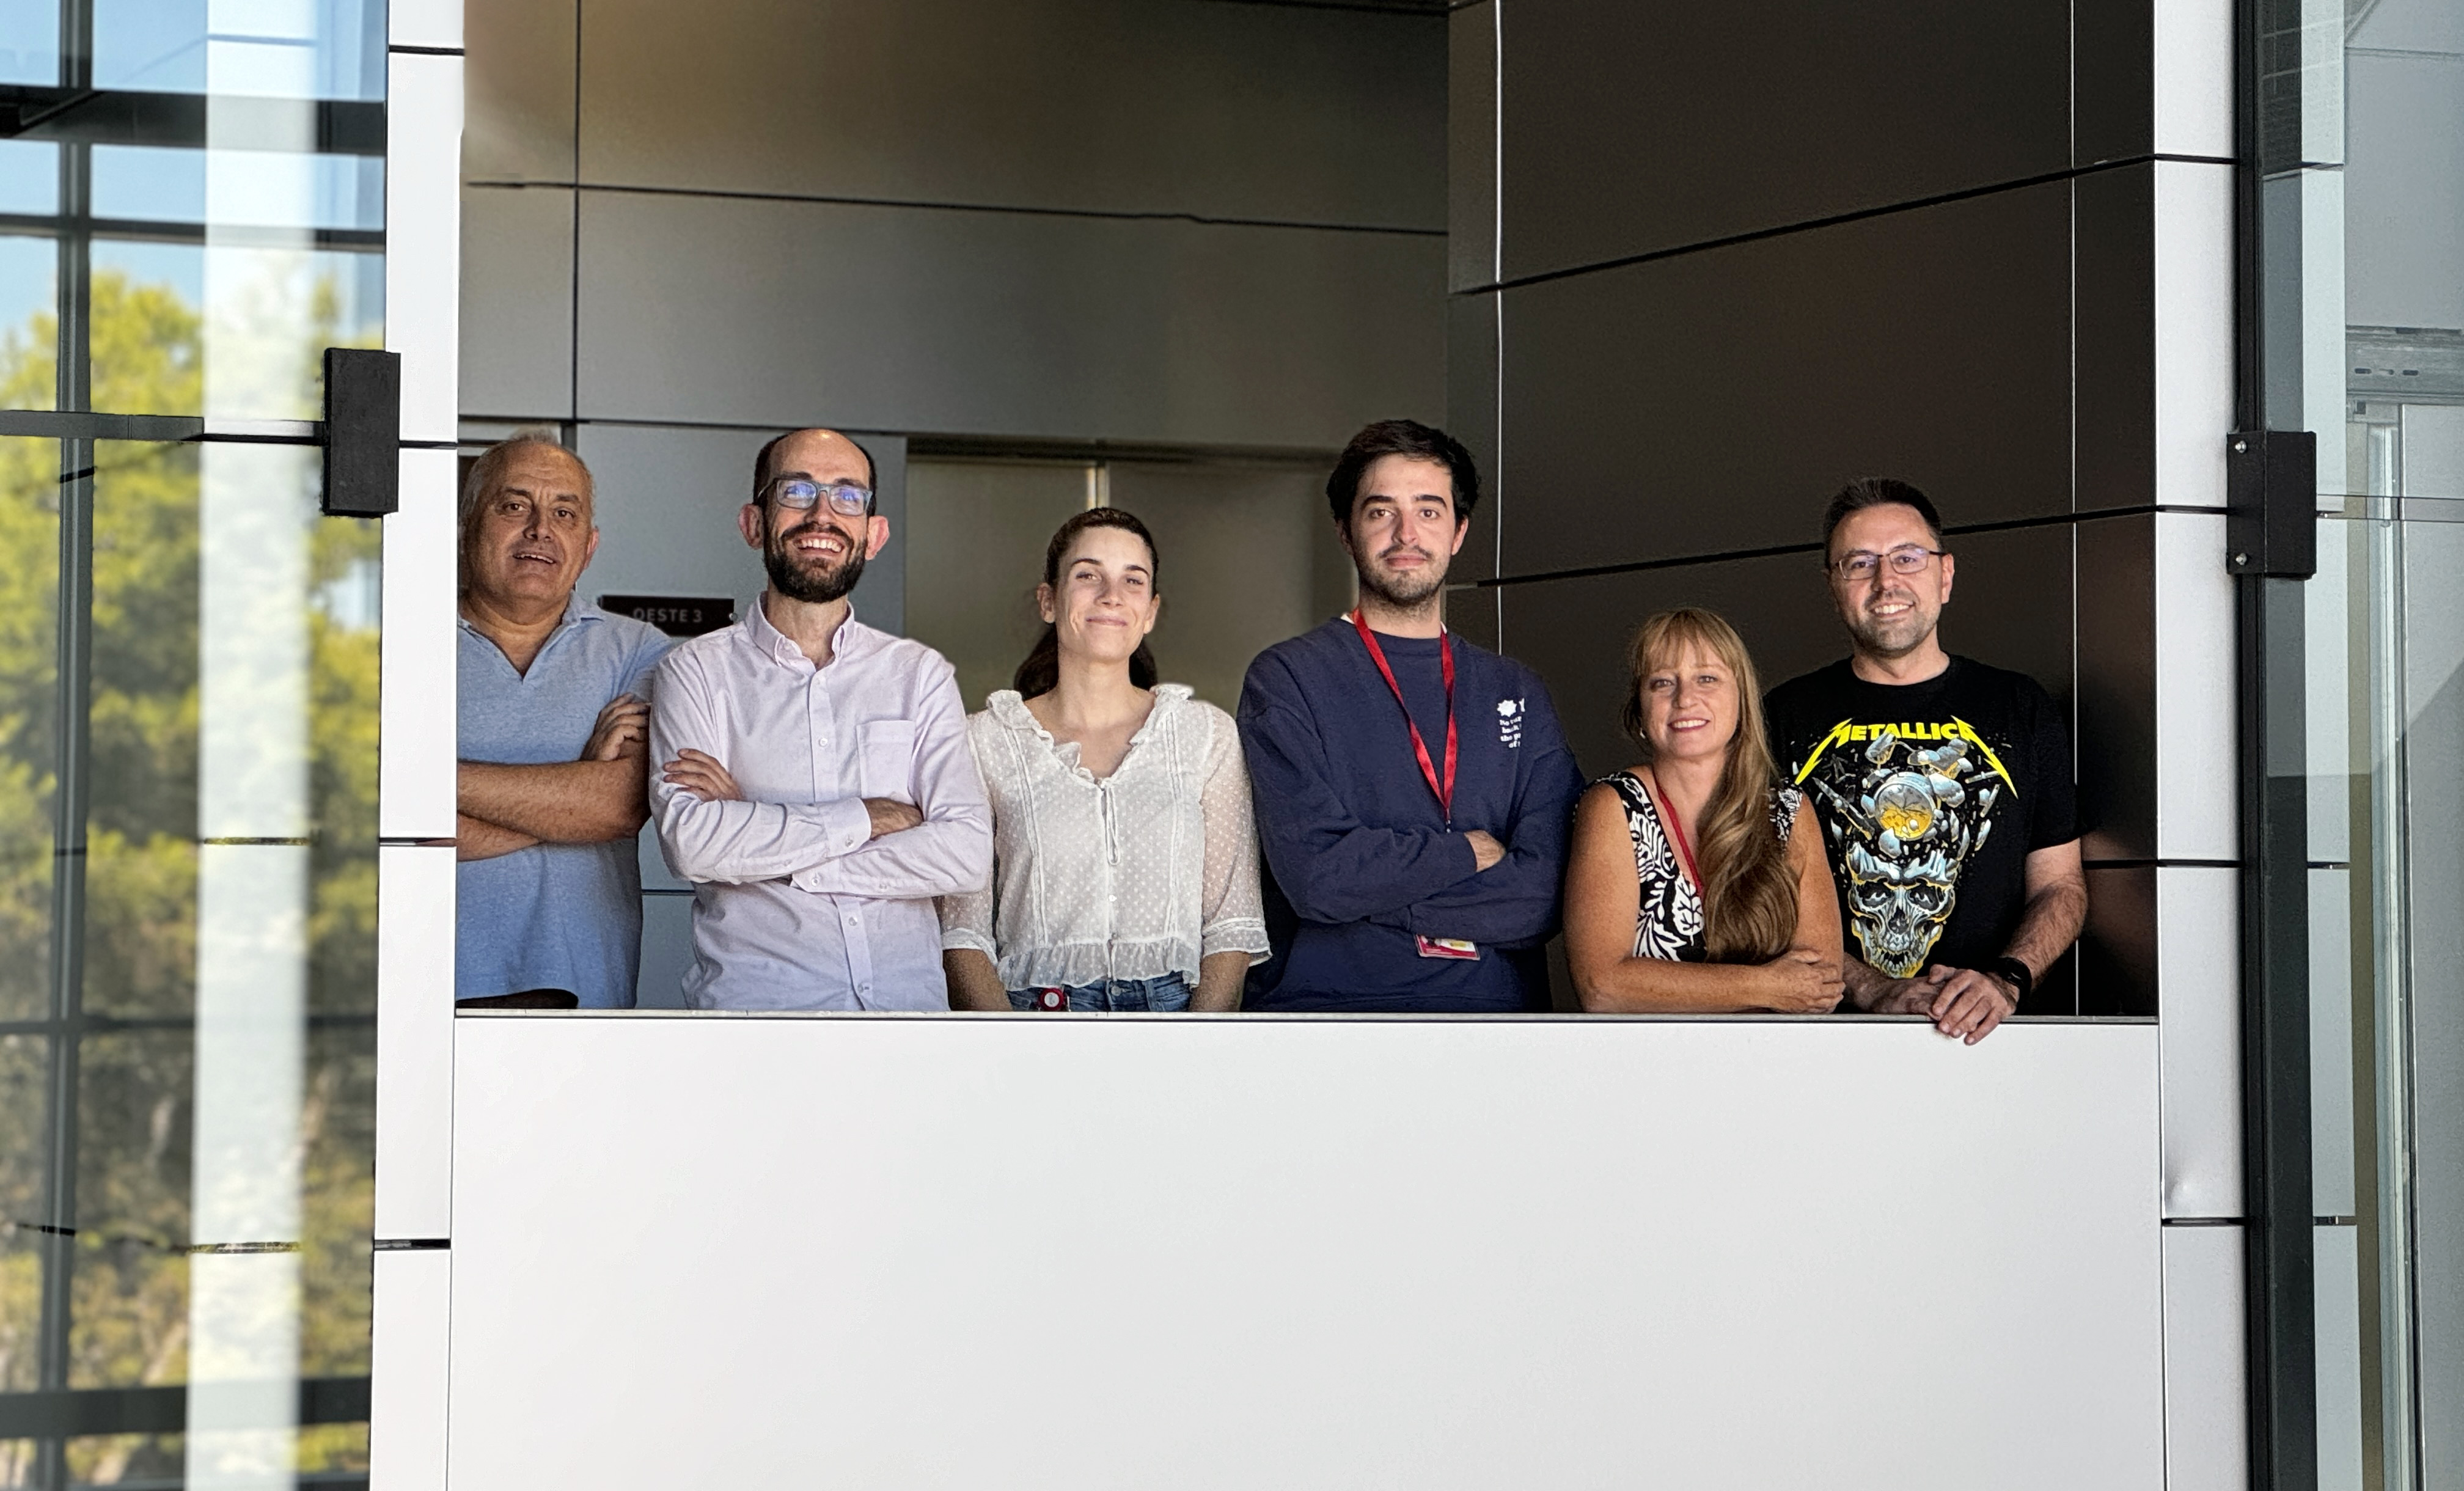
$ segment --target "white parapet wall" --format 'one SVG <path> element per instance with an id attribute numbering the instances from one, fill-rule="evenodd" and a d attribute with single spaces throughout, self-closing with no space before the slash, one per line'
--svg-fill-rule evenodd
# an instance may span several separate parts
<path id="1" fill-rule="evenodd" d="M 2015 1023 L 1971 1049 L 1904 1020 L 1424 1020 L 1142 1017 L 666 1017 L 636 1015 L 471 1015 L 455 1020 L 450 1436 L 451 1491 L 830 1485 L 868 1489 L 1716 1487 L 2159 1489 L 2165 1481 L 2156 1028 L 2145 1022 Z"/>

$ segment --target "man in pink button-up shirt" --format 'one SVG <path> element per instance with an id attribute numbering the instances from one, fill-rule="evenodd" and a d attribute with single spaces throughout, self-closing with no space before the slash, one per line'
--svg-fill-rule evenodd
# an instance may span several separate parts
<path id="1" fill-rule="evenodd" d="M 672 647 L 656 673 L 649 750 L 665 768 L 650 796 L 663 852 L 672 871 L 695 884 L 694 961 L 683 983 L 685 1000 L 695 1009 L 938 1010 L 949 1007 L 935 896 L 981 888 L 992 875 L 991 818 L 950 664 L 934 649 L 856 622 L 847 597 L 891 536 L 887 519 L 873 513 L 871 461 L 851 439 L 825 428 L 781 435 L 757 457 L 755 496 L 738 514 L 742 537 L 763 555 L 770 585 L 737 624 Z"/>

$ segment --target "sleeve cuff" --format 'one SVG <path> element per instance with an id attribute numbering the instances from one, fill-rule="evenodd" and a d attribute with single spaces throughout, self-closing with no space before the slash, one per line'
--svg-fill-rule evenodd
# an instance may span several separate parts
<path id="1" fill-rule="evenodd" d="M 1200 958 L 1227 952 L 1242 952 L 1251 954 L 1253 961 L 1265 955 L 1272 950 L 1263 918 L 1231 918 L 1207 925 L 1201 931 Z"/>
<path id="2" fill-rule="evenodd" d="M 823 826 L 827 845 L 834 856 L 843 856 L 862 847 L 871 837 L 869 812 L 862 799 L 853 797 L 835 800 L 825 806 L 823 817 Z"/>

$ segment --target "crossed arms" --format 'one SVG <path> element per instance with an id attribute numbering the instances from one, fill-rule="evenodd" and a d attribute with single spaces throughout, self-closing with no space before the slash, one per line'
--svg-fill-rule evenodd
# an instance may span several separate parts
<path id="1" fill-rule="evenodd" d="M 645 790 L 649 706 L 627 692 L 605 706 L 579 760 L 524 766 L 462 760 L 457 769 L 457 860 L 468 862 L 494 858 L 542 844 L 595 844 L 634 837 L 649 817 Z"/>
<path id="2" fill-rule="evenodd" d="M 977 889 L 989 878 L 992 855 L 991 812 L 966 738 L 962 707 L 947 665 L 915 700 L 913 760 L 894 795 L 785 803 L 747 800 L 727 759 L 742 743 L 731 740 L 708 681 L 672 654 L 658 675 L 659 709 L 651 727 L 650 751 L 665 765 L 649 790 L 663 851 L 675 873 L 694 883 L 741 884 L 783 879 L 800 890 L 891 899 L 923 898 Z"/>
<path id="3" fill-rule="evenodd" d="M 1320 732 L 1288 674 L 1262 665 L 1252 670 L 1240 720 L 1257 803 L 1262 847 L 1284 893 L 1300 918 L 1324 923 L 1368 921 L 1432 937 L 1459 938 L 1503 948 L 1528 947 L 1555 932 L 1571 810 L 1581 784 L 1543 699 L 1530 713 L 1523 748 L 1530 754 L 1510 822 L 1494 832 L 1377 827 L 1362 822 L 1340 795 Z"/>

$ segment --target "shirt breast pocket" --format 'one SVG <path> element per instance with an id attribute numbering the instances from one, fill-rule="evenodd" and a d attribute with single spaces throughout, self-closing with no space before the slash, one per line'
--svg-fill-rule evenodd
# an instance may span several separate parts
<path id="1" fill-rule="evenodd" d="M 887 799 L 912 804 L 916 800 L 913 790 L 913 763 L 917 728 L 913 721 L 884 720 L 866 723 L 860 729 L 859 783 L 863 797 Z"/>

